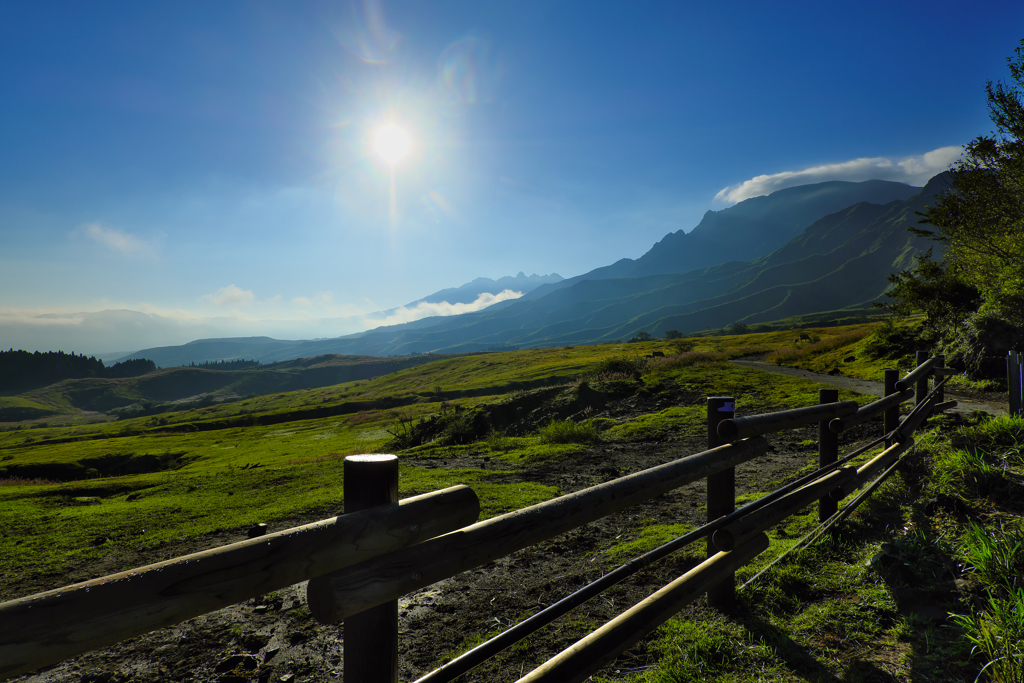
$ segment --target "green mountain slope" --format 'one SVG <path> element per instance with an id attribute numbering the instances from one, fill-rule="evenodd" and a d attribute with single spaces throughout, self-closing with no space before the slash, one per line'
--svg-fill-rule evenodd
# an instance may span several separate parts
<path id="1" fill-rule="evenodd" d="M 827 183 L 784 190 L 710 214 L 690 233 L 672 233 L 636 261 L 625 259 L 584 276 L 542 285 L 520 299 L 473 313 L 375 329 L 336 339 L 290 342 L 263 339 L 245 349 L 262 362 L 324 354 L 385 355 L 433 352 L 476 352 L 496 346 L 536 347 L 604 342 L 628 338 L 642 330 L 658 335 L 674 329 L 687 334 L 736 322 L 758 322 L 864 305 L 881 297 L 888 286 L 887 275 L 910 265 L 912 255 L 929 246 L 905 230 L 916 223 L 917 215 L 943 187 L 940 175 L 921 190 L 897 183 Z M 184 358 L 187 346 L 167 348 L 167 357 Z M 695 269 L 685 267 L 695 259 L 712 265 Z M 750 251 L 771 243 L 773 251 Z M 204 344 L 247 340 L 206 340 Z M 147 349 L 147 358 L 164 358 Z"/>
<path id="2" fill-rule="evenodd" d="M 641 330 L 660 335 L 672 328 L 687 333 L 737 322 L 755 322 L 863 305 L 881 298 L 888 285 L 887 274 L 910 266 L 912 256 L 931 245 L 910 235 L 905 228 L 917 224 L 917 215 L 944 188 L 941 176 L 912 198 L 883 205 L 860 203 L 823 217 L 773 253 L 746 263 L 731 262 L 687 273 L 598 280 L 584 280 L 532 300 L 518 301 L 504 309 L 445 319 L 422 330 L 391 330 L 383 328 L 365 333 L 357 340 L 335 340 L 368 353 L 395 353 L 430 350 L 467 351 L 494 344 L 534 346 L 596 342 L 627 338 Z"/>

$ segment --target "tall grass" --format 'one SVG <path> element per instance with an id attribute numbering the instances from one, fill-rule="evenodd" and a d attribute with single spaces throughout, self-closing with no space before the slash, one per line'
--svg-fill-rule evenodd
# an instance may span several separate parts
<path id="1" fill-rule="evenodd" d="M 855 343 L 867 336 L 871 332 L 863 330 L 858 330 L 844 333 L 814 342 L 798 348 L 784 347 L 769 354 L 766 358 L 767 362 L 779 365 L 794 363 L 818 356 Z"/>
<path id="2" fill-rule="evenodd" d="M 974 654 L 986 660 L 978 678 L 984 674 L 997 683 L 1024 682 L 1024 534 L 1020 529 L 988 529 L 972 521 L 964 531 L 957 553 L 968 574 L 973 575 L 990 593 L 982 609 L 974 609 L 968 614 L 951 614 L 952 621 L 962 628 Z M 953 443 L 964 447 L 936 457 L 934 471 L 937 483 L 949 485 L 962 495 L 983 498 L 1002 477 L 999 469 L 985 460 L 1001 459 L 1004 464 L 1024 464 L 1024 418 L 998 417 L 968 428 L 962 428 L 954 435 Z"/>
<path id="3" fill-rule="evenodd" d="M 954 442 L 968 447 L 979 448 L 987 451 L 1003 459 L 1013 465 L 1024 465 L 1024 417 L 1000 416 L 983 422 L 975 426 L 962 428 L 955 435 Z"/>
<path id="4" fill-rule="evenodd" d="M 739 347 L 721 351 L 686 351 L 673 355 L 651 359 L 647 361 L 647 368 L 652 371 L 669 371 L 682 368 L 697 367 L 716 367 L 722 362 L 729 359 L 764 352 L 766 347 L 758 346 L 751 346 L 747 347 Z"/>
<path id="5" fill-rule="evenodd" d="M 984 497 L 1000 484 L 1002 478 L 1000 469 L 988 463 L 983 452 L 976 449 L 949 449 L 938 451 L 934 454 L 932 464 L 932 480 L 940 491 L 950 491 L 964 498 Z"/>
<path id="6" fill-rule="evenodd" d="M 1000 587 L 1009 593 L 1024 587 L 1024 535 L 1018 531 L 995 530 L 990 531 L 979 525 L 972 522 L 966 531 L 959 549 L 959 554 L 970 572 L 985 584 Z"/>
<path id="7" fill-rule="evenodd" d="M 540 439 L 542 443 L 551 444 L 568 444 L 572 443 L 583 444 L 595 443 L 601 440 L 600 430 L 593 419 L 584 420 L 578 423 L 567 419 L 561 421 L 553 420 L 540 431 Z"/>
<path id="8" fill-rule="evenodd" d="M 972 652 L 984 656 L 987 660 L 978 676 L 979 680 L 984 672 L 996 683 L 1019 683 L 1024 680 L 1024 653 L 1021 648 L 1024 637 L 1024 588 L 1015 588 L 1005 599 L 991 595 L 983 612 L 974 611 L 968 615 L 951 614 L 953 621 L 965 630 L 966 637 L 972 644 Z"/>

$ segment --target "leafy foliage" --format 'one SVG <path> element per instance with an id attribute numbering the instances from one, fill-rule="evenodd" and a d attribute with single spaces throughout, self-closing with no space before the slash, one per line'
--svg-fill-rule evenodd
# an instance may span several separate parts
<path id="1" fill-rule="evenodd" d="M 864 351 L 867 356 L 873 359 L 901 359 L 914 356 L 916 350 L 930 348 L 931 341 L 923 337 L 922 332 L 918 327 L 909 325 L 899 325 L 893 320 L 889 320 L 877 327 L 865 344 Z"/>
<path id="2" fill-rule="evenodd" d="M 1024 340 L 1024 197 L 1024 104 L 1021 90 L 1024 86 L 1024 40 L 1008 60 L 1011 81 L 985 84 L 991 118 L 998 130 L 991 135 L 978 137 L 965 147 L 964 157 L 952 167 L 950 190 L 942 195 L 938 203 L 921 214 L 925 227 L 911 229 L 916 235 L 927 236 L 946 247 L 943 263 L 932 263 L 930 252 L 918 258 L 915 270 L 893 275 L 892 303 L 886 306 L 901 316 L 912 310 L 923 310 L 927 316 L 927 323 L 948 345 L 947 356 L 958 355 L 977 371 L 986 353 L 1001 353 Z"/>
<path id="3" fill-rule="evenodd" d="M 890 275 L 889 280 L 893 285 L 890 295 L 893 301 L 887 308 L 898 315 L 907 316 L 919 310 L 924 312 L 931 325 L 957 333 L 964 319 L 972 312 L 977 310 L 982 301 L 981 292 L 974 286 L 956 277 L 949 268 L 931 260 L 933 249 L 915 256 L 915 266 L 913 271 L 904 271 Z"/>

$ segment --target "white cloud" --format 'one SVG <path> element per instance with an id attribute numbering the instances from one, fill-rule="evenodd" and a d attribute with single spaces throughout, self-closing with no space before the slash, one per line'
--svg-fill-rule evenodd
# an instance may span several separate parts
<path id="1" fill-rule="evenodd" d="M 250 304 L 254 301 L 254 293 L 250 290 L 243 290 L 232 283 L 226 287 L 222 287 L 214 293 L 203 295 L 202 298 L 218 306 L 229 307 L 240 306 Z"/>
<path id="2" fill-rule="evenodd" d="M 403 307 L 373 315 L 356 306 L 334 304 L 330 311 L 319 308 L 264 311 L 264 302 L 253 302 L 251 293 L 231 285 L 203 298 L 229 306 L 235 303 L 252 302 L 261 315 L 251 317 L 236 310 L 212 318 L 195 311 L 162 308 L 148 303 L 104 301 L 101 310 L 87 311 L 51 308 L 16 308 L 0 306 L 0 338 L 5 346 L 33 351 L 60 350 L 91 354 L 115 351 L 131 352 L 146 348 L 183 344 L 194 340 L 227 337 L 268 336 L 280 339 L 330 338 L 379 326 L 407 322 L 430 316 L 446 316 L 477 311 L 502 301 L 519 298 L 523 293 L 507 290 L 495 294 L 483 293 L 472 303 L 421 303 L 411 307 Z M 330 293 L 320 293 L 308 298 L 313 305 L 330 301 Z"/>
<path id="3" fill-rule="evenodd" d="M 293 303 L 297 306 L 304 309 L 317 307 L 333 309 L 333 293 L 328 291 L 326 292 L 319 292 L 311 297 L 307 297 L 301 296 L 293 298 Z"/>
<path id="4" fill-rule="evenodd" d="M 150 242 L 124 231 L 102 225 L 98 221 L 83 226 L 79 229 L 84 235 L 111 250 L 129 256 L 154 256 L 156 252 L 155 246 Z"/>
<path id="5" fill-rule="evenodd" d="M 520 298 L 524 293 L 505 289 L 497 294 L 485 293 L 480 294 L 475 301 L 468 303 L 451 303 L 444 301 L 435 303 L 427 302 L 422 302 L 411 308 L 404 306 L 388 311 L 388 315 L 383 320 L 366 318 L 367 324 L 386 325 L 391 325 L 409 322 L 432 316 L 449 316 L 478 311 L 500 302 Z"/>
<path id="6" fill-rule="evenodd" d="M 741 183 L 723 189 L 714 196 L 717 203 L 734 204 L 749 198 L 764 195 L 789 187 L 835 180 L 854 181 L 877 179 L 902 182 L 915 186 L 922 186 L 932 177 L 948 169 L 962 155 L 962 146 L 949 146 L 930 151 L 922 155 L 907 156 L 901 159 L 894 159 L 886 157 L 860 158 L 843 162 L 812 167 L 797 171 L 788 171 L 774 174 L 757 176 Z"/>

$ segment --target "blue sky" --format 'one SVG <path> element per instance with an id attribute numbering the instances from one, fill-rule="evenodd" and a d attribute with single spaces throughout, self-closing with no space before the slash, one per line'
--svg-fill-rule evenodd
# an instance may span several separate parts
<path id="1" fill-rule="evenodd" d="M 266 334 L 280 338 L 329 337 L 362 329 L 368 315 L 480 277 L 557 272 L 566 278 L 644 251 L 670 231 L 692 229 L 706 211 L 792 184 L 877 177 L 920 185 L 955 158 L 959 146 L 990 130 L 984 82 L 1006 77 L 1006 59 L 1024 36 L 1024 3 L 993 0 L 980 12 L 961 2 L 429 2 L 14 2 L 0 7 L 0 346 L 101 352 L 180 343 L 202 336 Z M 389 121 L 409 131 L 411 153 L 391 168 L 372 147 L 373 133 Z M 95 313 L 124 308 L 149 316 L 113 320 Z"/>

